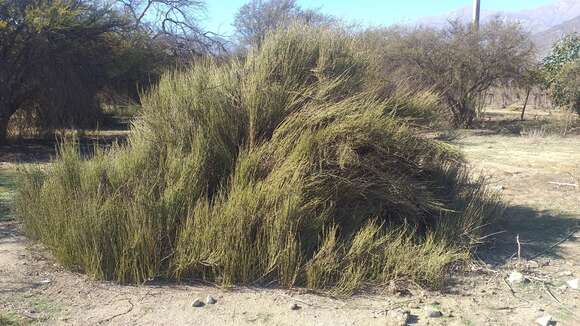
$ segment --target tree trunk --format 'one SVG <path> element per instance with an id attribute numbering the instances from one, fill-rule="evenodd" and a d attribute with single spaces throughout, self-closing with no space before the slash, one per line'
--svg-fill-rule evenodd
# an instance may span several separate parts
<path id="1" fill-rule="evenodd" d="M 11 117 L 15 112 L 16 110 L 16 106 L 9 103 L 2 103 L 0 100 L 0 144 L 2 144 L 6 142 L 7 138 L 8 124 Z"/>
<path id="2" fill-rule="evenodd" d="M 6 142 L 7 136 L 7 129 L 8 127 L 9 117 L 6 117 L 2 115 L 0 115 L 0 144 L 4 144 Z"/>
<path id="3" fill-rule="evenodd" d="M 475 119 L 475 112 L 470 104 L 466 103 L 460 103 L 459 106 L 459 118 L 458 125 L 464 128 L 469 129 L 473 127 L 473 123 Z"/>
<path id="4" fill-rule="evenodd" d="M 523 106 L 521 114 L 521 121 L 524 121 L 524 117 L 526 108 L 528 103 L 529 95 L 530 97 L 531 88 L 528 88 L 527 91 Z"/>

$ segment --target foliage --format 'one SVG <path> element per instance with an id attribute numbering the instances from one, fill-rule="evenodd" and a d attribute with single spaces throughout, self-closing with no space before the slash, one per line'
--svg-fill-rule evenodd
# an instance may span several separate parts
<path id="1" fill-rule="evenodd" d="M 120 26 L 122 22 L 108 8 L 96 8 L 86 2 L 78 0 L 5 0 L 0 3 L 0 20 L 4 22 L 4 28 L 0 29 L 0 142 L 4 139 L 9 118 L 19 109 L 35 111 L 43 124 L 52 126 L 67 125 L 85 126 L 98 121 L 98 107 L 94 95 L 105 77 L 101 67 L 107 60 L 110 47 L 102 39 L 105 33 Z"/>
<path id="2" fill-rule="evenodd" d="M 571 34 L 564 37 L 555 44 L 550 55 L 544 59 L 543 68 L 545 83 L 550 92 L 555 104 L 562 106 L 568 106 L 580 114 L 580 85 L 578 80 L 580 75 L 580 34 Z"/>
<path id="3" fill-rule="evenodd" d="M 140 92 L 158 81 L 162 71 L 194 56 L 204 53 L 218 44 L 194 24 L 194 9 L 202 6 L 202 2 L 189 0 L 169 1 L 154 0 L 122 2 L 106 2 L 90 0 L 3 0 L 0 4 L 0 141 L 4 140 L 9 119 L 19 110 L 19 117 L 30 117 L 27 123 L 41 129 L 68 127 L 79 128 L 93 127 L 100 122 L 102 100 L 124 97 L 138 102 Z M 159 22 L 153 19 L 162 13 L 165 18 Z"/>
<path id="4" fill-rule="evenodd" d="M 466 25 L 452 21 L 447 29 L 439 30 L 426 27 L 408 28 L 400 27 L 370 30 L 363 34 L 371 49 L 382 62 L 378 67 L 375 74 L 379 78 L 386 76 L 385 86 L 401 83 L 412 89 L 430 89 L 440 94 L 449 111 L 456 126 L 471 127 L 485 94 L 491 87 L 517 80 L 526 74 L 533 62 L 533 47 L 528 37 L 522 30 L 520 26 L 496 20 L 486 24 L 478 31 L 474 31 L 470 25 Z"/>
<path id="5" fill-rule="evenodd" d="M 556 78 L 561 86 L 559 89 L 561 95 L 560 99 L 570 107 L 574 111 L 580 115 L 580 59 L 576 59 L 575 61 L 570 62 L 563 66 L 560 72 Z"/>
<path id="6" fill-rule="evenodd" d="M 449 264 L 465 259 L 486 225 L 501 212 L 501 206 L 481 182 L 471 182 L 459 154 L 448 145 L 416 136 L 401 118 L 432 106 L 431 96 L 400 96 L 385 100 L 377 97 L 366 81 L 370 59 L 358 47 L 358 41 L 339 31 L 292 26 L 267 37 L 259 49 L 252 49 L 244 60 L 198 62 L 185 71 L 166 74 L 155 88 L 143 98 L 143 114 L 135 123 L 127 146 L 117 146 L 88 160 L 81 157 L 73 144 L 62 146 L 58 160 L 47 170 L 30 170 L 22 175 L 16 200 L 17 213 L 29 235 L 42 241 L 65 266 L 86 272 L 95 277 L 126 282 L 140 282 L 157 277 L 200 279 L 225 284 L 278 284 L 285 287 L 300 285 L 348 294 L 367 283 L 382 284 L 394 278 L 407 278 L 435 288 L 440 285 Z"/>

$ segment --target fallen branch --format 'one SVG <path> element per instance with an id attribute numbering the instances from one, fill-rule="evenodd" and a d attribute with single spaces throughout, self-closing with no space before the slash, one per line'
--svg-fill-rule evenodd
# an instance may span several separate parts
<path id="1" fill-rule="evenodd" d="M 517 296 L 515 291 L 510 284 L 509 284 L 505 278 L 502 278 L 502 279 L 509 289 L 513 297 L 520 300 L 525 302 L 529 304 L 530 302 L 530 301 L 524 298 Z"/>
<path id="2" fill-rule="evenodd" d="M 532 257 L 528 260 L 533 260 L 538 257 L 539 257 L 548 252 L 557 246 L 564 242 L 568 240 L 579 230 L 580 230 L 580 226 L 578 226 L 574 228 L 572 232 L 567 235 L 566 237 L 555 243 L 548 248 Z"/>
<path id="3" fill-rule="evenodd" d="M 106 323 L 117 317 L 127 314 L 133 310 L 134 306 L 130 299 L 127 299 L 127 301 L 130 305 L 130 307 L 126 311 L 112 316 L 102 320 L 97 323 L 97 324 L 101 325 L 100 324 Z"/>
<path id="4" fill-rule="evenodd" d="M 565 186 L 574 187 L 576 188 L 580 186 L 577 184 L 566 183 L 552 182 L 547 182 L 550 184 L 561 186 Z"/>
<path id="5" fill-rule="evenodd" d="M 518 256 L 518 261 L 521 261 L 521 244 L 519 240 L 519 234 L 517 234 L 516 239 L 517 244 L 518 248 L 517 254 Z"/>
<path id="6" fill-rule="evenodd" d="M 558 304 L 562 304 L 559 299 L 558 300 L 552 292 L 551 292 L 549 288 L 545 282 L 542 282 L 543 286 L 546 291 Z"/>

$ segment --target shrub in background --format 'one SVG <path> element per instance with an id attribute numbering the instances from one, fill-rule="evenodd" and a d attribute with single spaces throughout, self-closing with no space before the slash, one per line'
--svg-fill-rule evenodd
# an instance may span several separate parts
<path id="1" fill-rule="evenodd" d="M 497 20 L 492 20 L 482 26 L 479 31 L 474 31 L 471 25 L 452 21 L 446 29 L 439 29 L 424 27 L 396 27 L 367 30 L 362 36 L 373 51 L 375 59 L 379 64 L 373 71 L 373 75 L 387 80 L 386 86 L 402 84 L 413 90 L 432 90 L 439 94 L 445 106 L 447 116 L 454 126 L 471 128 L 481 109 L 486 93 L 493 87 L 508 84 L 525 77 L 528 70 L 534 65 L 534 51 L 532 43 L 527 35 L 518 24 L 508 23 Z"/>
<path id="2" fill-rule="evenodd" d="M 580 34 L 574 33 L 565 36 L 555 44 L 550 55 L 545 58 L 543 68 L 545 84 L 548 89 L 555 104 L 560 106 L 567 107 L 580 114 Z"/>

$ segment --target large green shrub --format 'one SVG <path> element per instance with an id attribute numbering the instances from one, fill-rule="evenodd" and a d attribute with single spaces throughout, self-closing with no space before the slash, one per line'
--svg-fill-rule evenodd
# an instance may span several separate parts
<path id="1" fill-rule="evenodd" d="M 396 277 L 409 278 L 428 285 L 439 286 L 448 264 L 467 258 L 485 224 L 500 213 L 500 205 L 481 183 L 470 182 L 458 153 L 447 145 L 417 136 L 401 118 L 437 105 L 432 95 L 401 96 L 385 100 L 376 97 L 366 80 L 368 60 L 352 38 L 339 32 L 296 26 L 269 36 L 260 49 L 250 53 L 244 60 L 224 63 L 200 62 L 186 71 L 167 74 L 156 88 L 143 98 L 144 113 L 134 125 L 128 145 L 97 153 L 91 160 L 82 159 L 73 145 L 63 145 L 59 159 L 47 171 L 30 171 L 23 175 L 17 197 L 17 211 L 29 235 L 46 244 L 61 263 L 97 277 L 125 282 L 139 282 L 159 276 L 180 279 L 202 279 L 223 284 L 276 282 L 282 286 L 305 285 L 312 288 L 332 288 L 346 294 L 366 283 L 381 284 Z"/>

